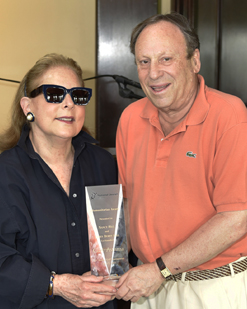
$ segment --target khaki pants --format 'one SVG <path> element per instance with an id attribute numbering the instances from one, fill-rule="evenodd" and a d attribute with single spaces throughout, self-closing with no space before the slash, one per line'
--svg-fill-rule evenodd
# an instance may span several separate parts
<path id="1" fill-rule="evenodd" d="M 163 283 L 155 293 L 148 297 L 143 297 L 136 303 L 131 303 L 131 309 L 207 309 L 247 309 L 247 269 L 246 271 L 230 276 L 215 279 L 196 281 L 183 281 L 183 276 L 181 281 L 170 281 Z M 244 259 L 242 258 L 238 260 Z"/>

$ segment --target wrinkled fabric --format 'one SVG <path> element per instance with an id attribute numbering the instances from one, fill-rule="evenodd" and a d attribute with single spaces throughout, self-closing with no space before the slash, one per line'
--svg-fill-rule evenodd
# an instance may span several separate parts
<path id="1" fill-rule="evenodd" d="M 108 152 L 92 144 L 96 141 L 84 132 L 73 138 L 73 145 L 75 150 L 74 163 L 71 179 L 69 197 L 65 192 L 55 175 L 49 167 L 34 150 L 28 136 L 29 130 L 25 127 L 17 146 L 0 154 L 0 288 L 0 307 L 10 309 L 20 308 L 24 309 L 35 308 L 76 308 L 59 296 L 54 299 L 44 299 L 49 284 L 50 272 L 54 271 L 59 274 L 65 273 L 82 274 L 90 270 L 85 197 L 85 186 L 113 184 L 117 183 L 117 174 L 115 160 Z M 100 308 L 112 309 L 113 303 L 109 303 Z"/>

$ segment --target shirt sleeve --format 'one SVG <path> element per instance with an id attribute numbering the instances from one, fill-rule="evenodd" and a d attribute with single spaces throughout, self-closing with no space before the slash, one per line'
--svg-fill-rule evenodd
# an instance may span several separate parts
<path id="1" fill-rule="evenodd" d="M 24 308 L 26 309 L 33 308 L 43 301 L 48 287 L 49 282 L 50 272 L 35 255 L 27 255 L 28 247 L 28 237 L 34 237 L 28 229 L 31 218 L 30 214 L 31 210 L 28 208 L 27 203 L 28 198 L 22 189 L 24 186 L 20 179 L 13 180 L 13 173 L 9 173 L 1 164 L 0 189 L 0 277 L 0 301 L 2 308 L 8 308 L 9 304 L 12 304 L 11 308 Z"/>
<path id="2" fill-rule="evenodd" d="M 213 203 L 218 211 L 216 212 L 243 210 L 247 209 L 247 155 L 247 123 L 239 123 L 225 131 L 219 138 L 217 142 L 216 152 L 213 164 L 214 186 Z"/>

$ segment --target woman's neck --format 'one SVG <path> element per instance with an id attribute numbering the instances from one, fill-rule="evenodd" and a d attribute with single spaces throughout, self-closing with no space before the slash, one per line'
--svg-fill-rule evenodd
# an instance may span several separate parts
<path id="1" fill-rule="evenodd" d="M 70 162 L 72 158 L 73 160 L 74 154 L 74 149 L 72 145 L 72 139 L 68 140 L 63 139 L 59 138 L 47 139 L 34 135 L 32 131 L 31 130 L 29 136 L 33 146 L 35 152 L 39 154 L 42 159 L 49 165 L 64 164 L 62 163 Z"/>

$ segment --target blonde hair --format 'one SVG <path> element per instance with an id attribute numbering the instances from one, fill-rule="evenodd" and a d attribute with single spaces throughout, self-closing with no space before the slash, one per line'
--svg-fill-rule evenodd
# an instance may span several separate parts
<path id="1" fill-rule="evenodd" d="M 23 111 L 20 105 L 21 98 L 25 96 L 29 96 L 31 91 L 39 86 L 38 84 L 40 79 L 45 72 L 51 68 L 60 66 L 67 67 L 74 71 L 77 76 L 81 86 L 84 86 L 82 75 L 82 70 L 75 60 L 56 53 L 52 53 L 46 55 L 38 60 L 33 67 L 29 70 L 20 83 L 19 87 L 16 93 L 11 109 L 11 122 L 9 127 L 0 136 L 0 153 L 15 146 L 20 138 L 21 132 L 25 123 L 29 124 Z"/>

